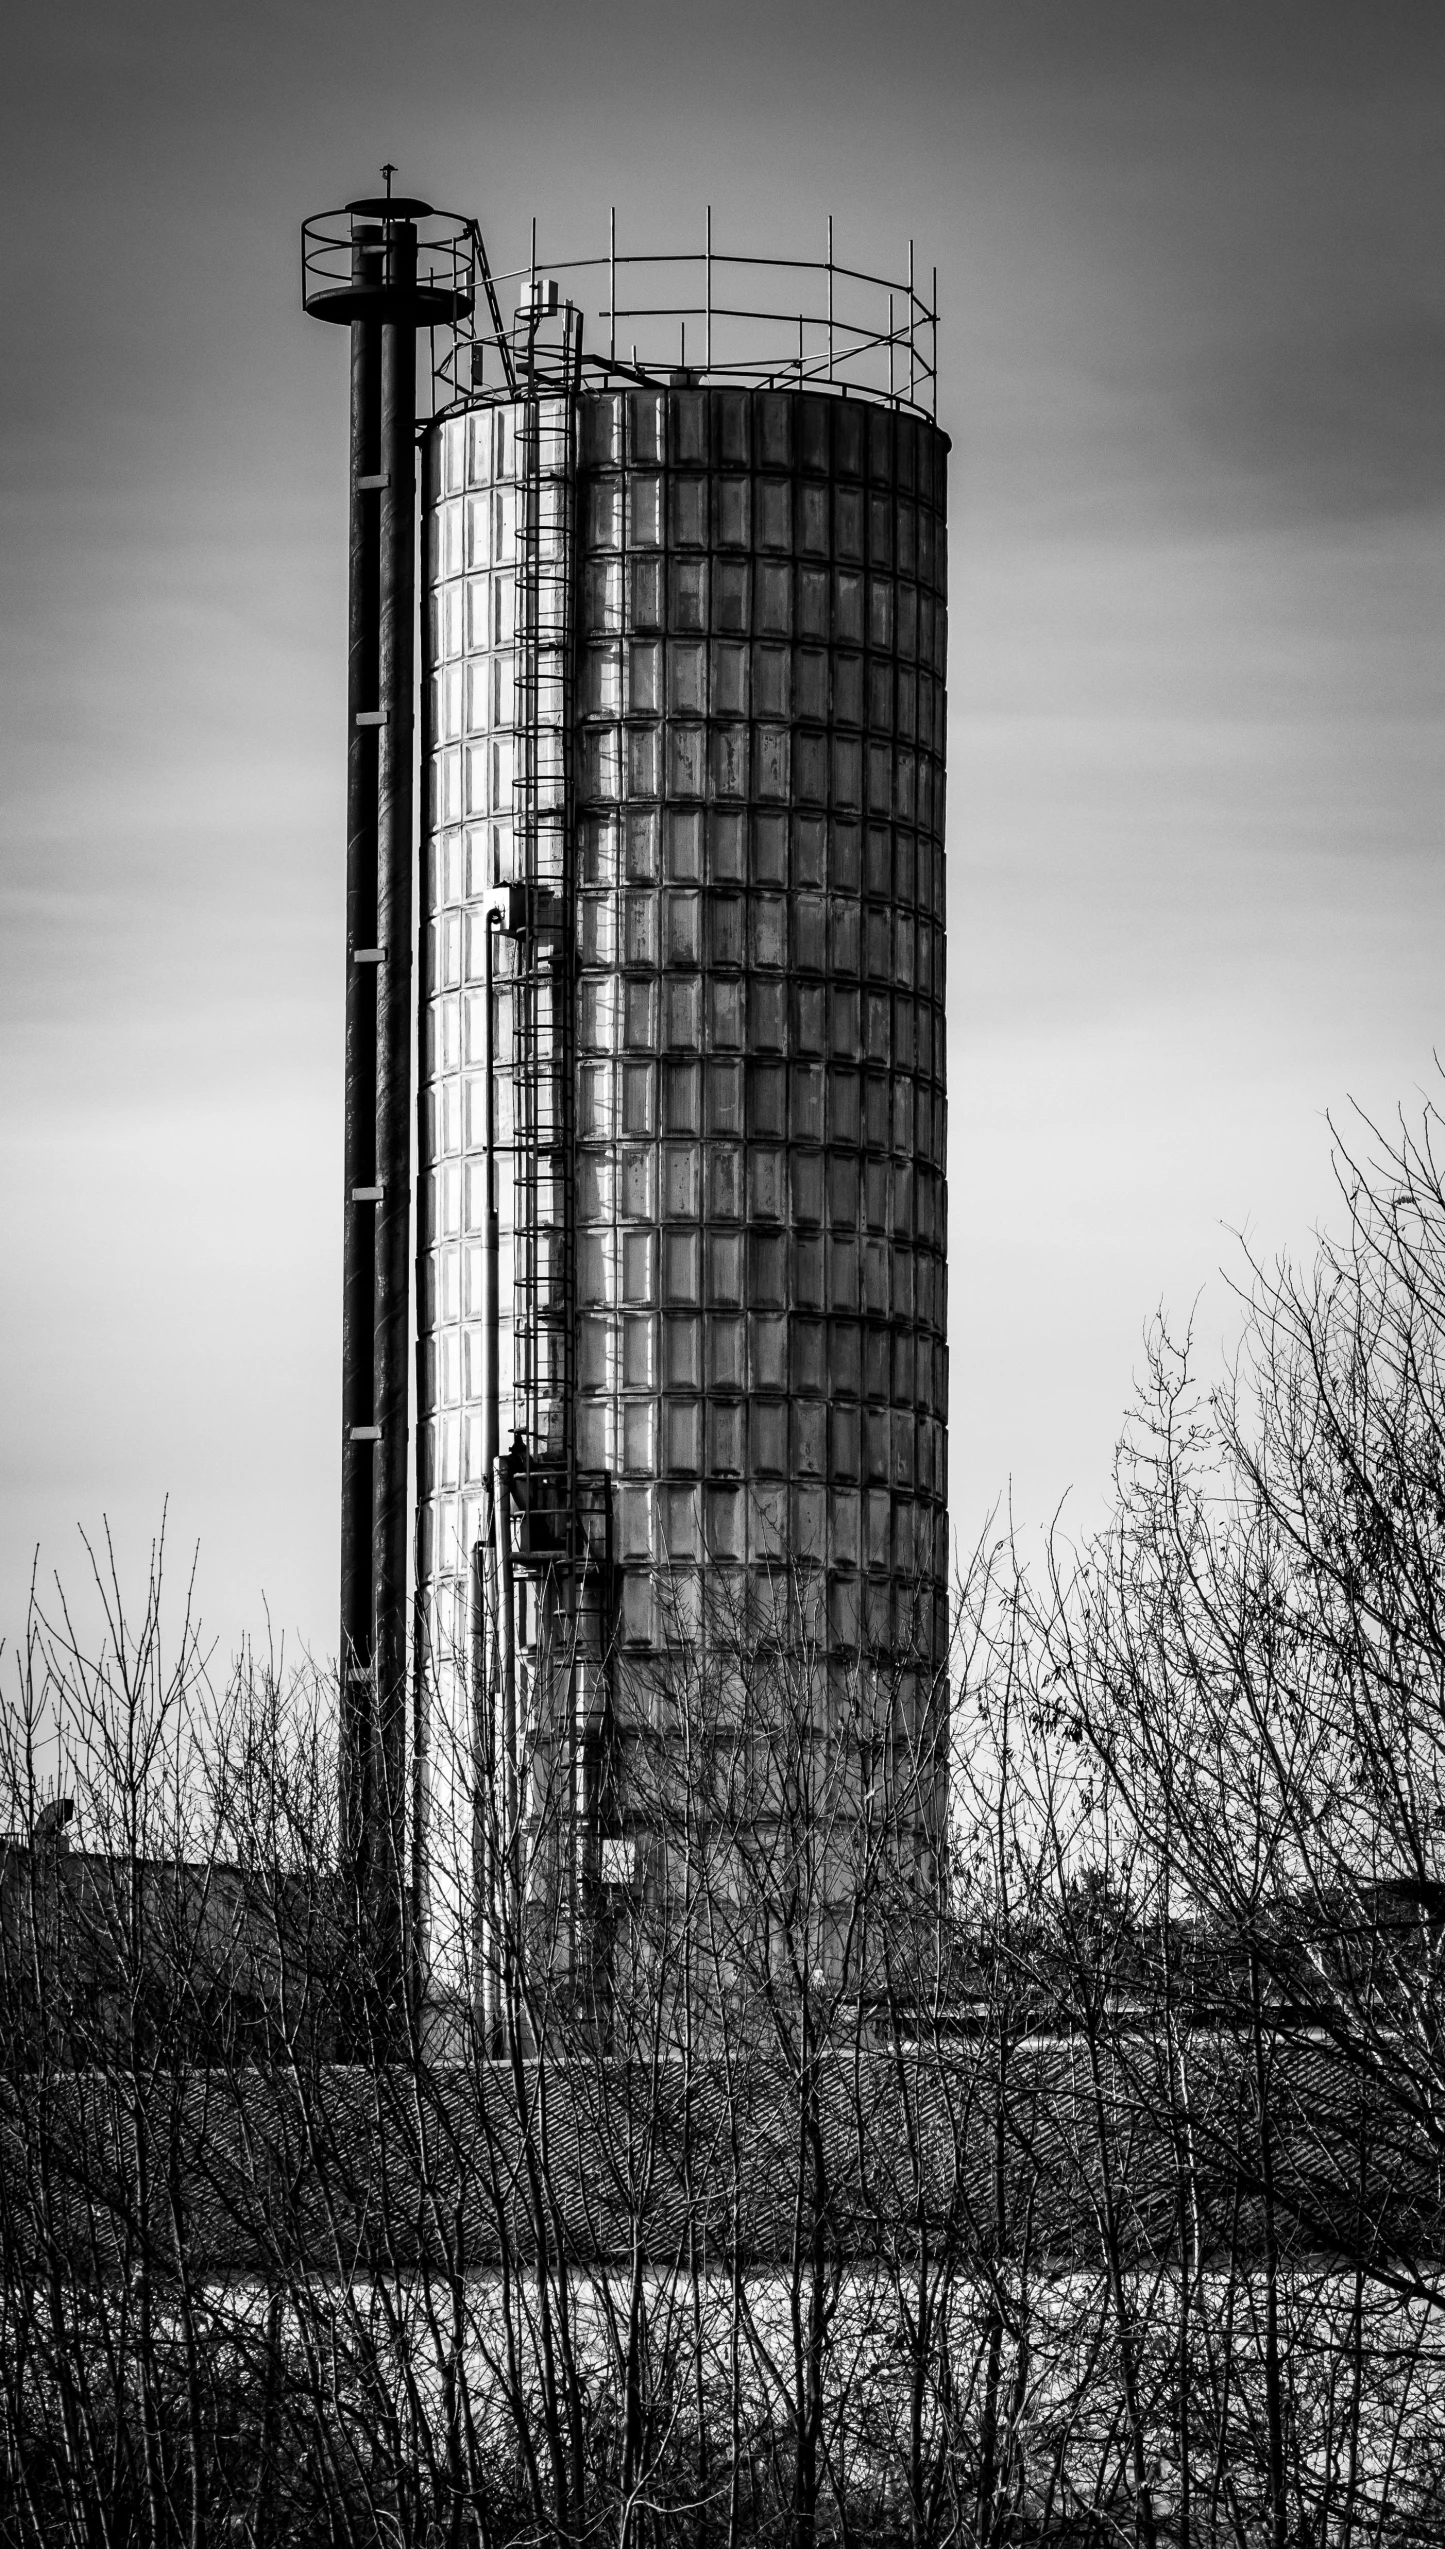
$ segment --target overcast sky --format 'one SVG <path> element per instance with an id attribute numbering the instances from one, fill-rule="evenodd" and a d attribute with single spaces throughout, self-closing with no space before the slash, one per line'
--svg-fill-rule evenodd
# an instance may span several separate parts
<path id="1" fill-rule="evenodd" d="M 33 1548 L 70 1573 L 77 1526 L 110 1517 L 132 1574 L 169 1495 L 176 1552 L 200 1543 L 200 1600 L 223 1653 L 264 1618 L 323 1652 L 335 1641 L 345 635 L 345 348 L 299 313 L 297 229 L 305 214 L 371 188 L 387 158 L 408 190 L 478 216 L 498 264 L 518 262 L 535 211 L 543 255 L 600 248 L 614 201 L 623 245 L 717 242 L 817 253 L 832 211 L 840 255 L 941 271 L 941 420 L 953 436 L 949 839 L 953 1522 L 966 1537 L 1009 1482 L 1019 1514 L 1096 1516 L 1149 1311 L 1196 1312 L 1206 1356 L 1229 1336 L 1234 1239 L 1299 1247 L 1330 1204 L 1328 1109 L 1414 1100 L 1441 1039 L 1445 613 L 1445 13 L 1436 5 L 878 5 L 463 6 L 46 2 L 8 27 L 0 152 L 5 194 L 0 952 L 0 1627 L 14 1631 Z"/>

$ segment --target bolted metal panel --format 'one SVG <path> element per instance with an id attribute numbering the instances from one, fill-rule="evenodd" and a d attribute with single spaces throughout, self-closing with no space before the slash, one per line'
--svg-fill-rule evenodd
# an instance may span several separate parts
<path id="1" fill-rule="evenodd" d="M 471 1915 L 449 1888 L 481 1837 L 470 1830 L 479 1761 L 489 1778 L 506 1752 L 505 1729 L 475 1714 L 477 1689 L 512 1682 L 508 1649 L 513 1603 L 500 1597 L 511 1546 L 500 1550 L 493 1520 L 499 1452 L 509 1450 L 522 1415 L 513 1349 L 518 1229 L 515 922 L 520 920 L 521 865 L 514 847 L 519 412 L 511 404 L 454 417 L 425 436 L 423 684 L 425 734 L 419 1084 L 417 1550 L 419 1669 L 427 1717 L 432 1935 L 440 1943 L 465 1933 Z"/>
<path id="2" fill-rule="evenodd" d="M 513 881 L 516 491 L 516 412 L 486 408 L 433 429 L 427 440 L 425 668 L 429 746 L 425 771 L 420 1192 L 420 1567 L 425 1581 L 461 1581 L 484 1530 L 496 1444 L 509 1446 L 516 1421 L 512 1344 L 515 1214 L 510 1165 L 514 1144 L 512 938 L 498 928 Z M 496 1154 L 497 1272 L 493 1278 L 487 1169 L 489 1120 Z M 497 1300 L 496 1398 L 492 1398 L 485 1312 Z"/>
<path id="3" fill-rule="evenodd" d="M 785 1557 L 802 1569 L 832 1649 L 937 1658 L 945 1571 L 943 764 L 945 438 L 923 419 L 859 401 L 691 386 L 616 393 L 589 400 L 577 507 L 582 530 L 578 764 L 578 1468 L 615 1478 L 623 1644 L 643 1653 L 668 1634 L 658 1595 L 692 1608 L 708 1575 L 744 1594 Z"/>

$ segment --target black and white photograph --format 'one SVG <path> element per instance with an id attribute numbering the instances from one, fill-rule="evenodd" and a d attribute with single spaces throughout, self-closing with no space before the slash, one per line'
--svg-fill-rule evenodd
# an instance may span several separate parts
<path id="1" fill-rule="evenodd" d="M 10 24 L 0 94 L 0 1192 L 0 2549 L 1438 2549 L 1445 2522 L 1445 20 L 1427 0 L 545 0 L 525 11 L 465 0 L 53 0 Z"/>

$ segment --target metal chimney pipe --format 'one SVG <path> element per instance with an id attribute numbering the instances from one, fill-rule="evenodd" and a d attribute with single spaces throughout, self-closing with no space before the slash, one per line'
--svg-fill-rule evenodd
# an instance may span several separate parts
<path id="1" fill-rule="evenodd" d="M 372 1593 L 372 1507 L 374 1362 L 375 1206 L 363 1196 L 376 1182 L 376 1038 L 378 981 L 377 848 L 378 729 L 358 721 L 376 708 L 378 697 L 378 550 L 382 328 L 376 315 L 357 315 L 351 320 L 349 590 L 344 1158 L 345 1186 L 343 1247 L 340 1736 L 343 1836 L 348 1861 L 360 1876 L 374 1810 L 374 1615 Z M 384 263 L 381 228 L 358 224 L 353 232 L 351 273 L 360 293 L 380 295 Z"/>
<path id="2" fill-rule="evenodd" d="M 470 227 L 455 217 L 388 192 L 303 224 L 303 304 L 310 315 L 351 329 L 345 1137 L 340 1712 L 343 1849 L 359 1903 L 381 2008 L 394 2008 L 402 1979 L 402 1871 L 405 1845 L 410 1379 L 411 1042 L 413 1030 L 413 884 L 417 329 L 458 326 L 472 309 Z M 428 222 L 427 273 L 419 275 L 418 222 Z"/>
<path id="3" fill-rule="evenodd" d="M 398 1901 L 395 1878 L 401 1863 L 405 1805 L 406 1666 L 410 1367 L 410 1222 L 414 748 L 416 229 L 410 221 L 388 224 L 388 311 L 381 330 L 378 642 L 377 925 L 384 961 L 376 970 L 376 1181 L 382 1190 L 375 1208 L 373 1534 L 378 1798 L 375 1832 L 387 1854 L 385 1900 Z"/>

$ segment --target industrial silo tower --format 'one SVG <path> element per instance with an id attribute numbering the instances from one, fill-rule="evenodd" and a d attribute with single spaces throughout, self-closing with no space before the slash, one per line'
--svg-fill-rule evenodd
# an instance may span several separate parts
<path id="1" fill-rule="evenodd" d="M 547 262 L 493 277 L 474 226 L 448 231 L 455 307 L 434 343 L 434 413 L 421 429 L 420 899 L 416 930 L 416 1863 L 425 1867 L 438 1821 L 475 1814 L 478 1785 L 520 1780 L 521 1728 L 545 1726 L 566 1801 L 573 1891 L 628 1879 L 627 1835 L 600 1803 L 608 1725 L 681 1634 L 706 1639 L 715 1595 L 733 1619 L 754 1615 L 786 1570 L 830 1656 L 890 1655 L 908 1686 L 943 1668 L 946 1567 L 944 745 L 946 437 L 935 424 L 935 293 L 851 271 L 829 255 L 816 263 L 722 256 L 709 225 L 697 253 Z"/>

